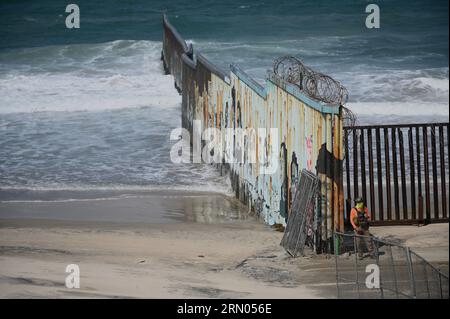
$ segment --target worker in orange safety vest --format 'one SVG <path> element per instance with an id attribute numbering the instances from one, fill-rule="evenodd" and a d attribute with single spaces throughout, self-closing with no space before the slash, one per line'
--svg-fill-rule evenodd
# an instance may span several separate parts
<path id="1" fill-rule="evenodd" d="M 352 225 L 355 232 L 356 237 L 356 241 L 357 247 L 355 247 L 358 252 L 359 259 L 363 259 L 363 251 L 362 242 L 364 241 L 371 257 L 374 258 L 374 252 L 371 235 L 369 229 L 371 219 L 371 215 L 362 198 L 356 198 L 355 201 L 355 207 L 351 209 L 350 217 L 350 221 Z"/>

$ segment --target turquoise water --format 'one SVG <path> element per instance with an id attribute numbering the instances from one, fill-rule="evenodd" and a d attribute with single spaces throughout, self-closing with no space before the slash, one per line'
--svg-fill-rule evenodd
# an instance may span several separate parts
<path id="1" fill-rule="evenodd" d="M 164 9 L 181 34 L 209 59 L 224 69 L 231 63 L 236 63 L 262 83 L 274 59 L 282 55 L 295 55 L 312 67 L 337 79 L 348 88 L 350 95 L 348 106 L 359 116 L 360 123 L 384 123 L 448 121 L 449 80 L 448 57 L 448 1 L 377 1 L 381 11 L 381 28 L 376 30 L 365 27 L 367 1 L 198 1 L 77 1 L 81 12 L 81 28 L 70 30 L 65 27 L 65 1 L 1 1 L 0 7 L 0 199 L 29 198 L 31 192 L 62 190 L 124 190 L 164 188 L 199 189 L 226 191 L 226 183 L 212 168 L 193 165 L 173 165 L 169 159 L 169 131 L 180 125 L 180 96 L 174 91 L 172 78 L 163 74 L 159 59 L 161 48 L 161 13 Z"/>

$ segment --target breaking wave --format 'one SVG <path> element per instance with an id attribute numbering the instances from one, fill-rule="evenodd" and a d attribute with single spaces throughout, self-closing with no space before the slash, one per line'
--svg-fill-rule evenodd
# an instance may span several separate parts
<path id="1" fill-rule="evenodd" d="M 117 40 L 112 42 L 97 44 L 83 44 L 7 50 L 0 53 L 0 113 L 20 113 L 50 111 L 96 111 L 134 107 L 153 106 L 176 107 L 180 104 L 181 98 L 173 88 L 173 78 L 169 75 L 164 75 L 160 61 L 161 43 L 149 41 Z"/>

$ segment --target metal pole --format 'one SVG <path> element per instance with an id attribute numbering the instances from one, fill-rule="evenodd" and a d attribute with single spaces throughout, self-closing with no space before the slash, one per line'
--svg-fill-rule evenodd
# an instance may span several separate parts
<path id="1" fill-rule="evenodd" d="M 429 299 L 431 299 L 431 296 L 429 286 L 428 278 L 427 274 L 427 270 L 425 261 L 422 261 L 424 273 L 424 278 L 426 286 L 427 294 Z"/>
<path id="2" fill-rule="evenodd" d="M 422 172 L 421 162 L 421 158 L 420 137 L 420 130 L 417 126 L 416 129 L 416 145 L 417 163 L 417 167 L 418 189 L 418 218 L 419 224 L 424 222 L 423 212 L 424 210 L 423 203 L 422 182 L 422 177 L 421 170 Z"/>
<path id="3" fill-rule="evenodd" d="M 359 285 L 358 268 L 358 255 L 357 250 L 358 248 L 356 244 L 356 236 L 358 235 L 353 235 L 354 237 L 354 248 L 355 262 L 355 266 L 356 284 L 358 300 L 360 298 Z"/>
<path id="4" fill-rule="evenodd" d="M 372 236 L 370 239 L 372 242 L 372 246 L 375 246 L 376 262 L 377 265 L 379 270 L 380 270 L 379 274 L 380 288 L 380 295 L 381 299 L 384 299 L 383 283 L 382 282 L 381 269 L 379 261 L 379 243 L 377 240 L 373 240 Z M 375 242 L 375 245 L 373 245 L 373 242 Z"/>
<path id="5" fill-rule="evenodd" d="M 370 209 L 373 213 L 372 219 L 375 220 L 376 218 L 375 214 L 376 209 L 375 205 L 375 201 L 374 176 L 374 171 L 373 152 L 372 131 L 372 129 L 368 129 L 368 146 L 369 168 L 369 180 L 370 202 Z"/>
<path id="6" fill-rule="evenodd" d="M 382 221 L 384 220 L 384 211 L 383 190 L 382 168 L 381 146 L 380 130 L 378 127 L 376 130 L 376 139 L 377 165 L 378 197 L 379 220 Z"/>
<path id="7" fill-rule="evenodd" d="M 409 247 L 405 247 L 405 251 L 406 255 L 407 263 L 410 279 L 410 286 L 411 290 L 412 298 L 416 299 L 416 289 L 414 276 L 412 264 L 411 255 Z"/>
<path id="8" fill-rule="evenodd" d="M 362 196 L 366 204 L 367 202 L 367 191 L 366 172 L 366 168 L 365 147 L 365 130 L 361 130 L 360 139 L 360 158 L 361 164 L 360 162 L 361 174 L 361 186 Z"/>
<path id="9" fill-rule="evenodd" d="M 399 147 L 400 156 L 401 184 L 402 203 L 403 217 L 404 220 L 409 220 L 408 213 L 407 194 L 406 175 L 405 152 L 404 151 L 404 142 L 403 133 L 401 129 L 399 127 L 398 131 Z"/>
<path id="10" fill-rule="evenodd" d="M 413 128 L 409 128 L 408 133 L 408 148 L 409 152 L 410 168 L 409 173 L 410 171 L 410 182 L 411 198 L 411 202 L 412 214 L 411 219 L 414 220 L 417 218 L 416 207 L 416 193 L 415 172 L 414 150 L 413 136 L 412 129 Z"/>
<path id="11" fill-rule="evenodd" d="M 389 140 L 389 132 L 387 128 L 384 128 L 384 142 L 385 150 L 384 148 L 385 158 L 385 170 L 386 184 L 387 206 L 387 220 L 391 221 L 392 217 L 392 213 L 391 196 L 392 198 L 391 189 L 390 169 Z"/>
<path id="12" fill-rule="evenodd" d="M 426 195 L 425 199 L 425 203 L 426 211 L 425 210 L 426 218 L 426 224 L 430 223 L 431 218 L 430 197 L 431 196 L 430 191 L 430 181 L 429 166 L 429 162 L 428 135 L 428 131 L 427 126 L 423 125 L 423 150 L 424 158 L 425 188 Z"/>
<path id="13" fill-rule="evenodd" d="M 359 191 L 358 184 L 359 186 L 358 177 L 358 142 L 357 131 L 353 129 L 353 181 L 354 179 L 353 184 L 354 191 L 353 193 L 355 199 L 359 196 Z"/>
<path id="14" fill-rule="evenodd" d="M 446 183 L 445 153 L 444 146 L 445 148 L 444 141 L 444 134 L 443 125 L 439 126 L 439 139 L 440 161 L 440 169 L 441 175 L 440 179 L 441 185 L 442 207 L 442 218 L 446 218 L 447 216 L 447 204 Z"/>
<path id="15" fill-rule="evenodd" d="M 395 204 L 394 202 L 395 210 L 395 218 L 396 220 L 400 220 L 400 207 L 399 190 L 398 169 L 397 148 L 397 144 L 396 129 L 391 129 L 392 150 L 392 165 L 393 169 L 394 191 L 394 198 Z"/>
<path id="16" fill-rule="evenodd" d="M 440 299 L 443 299 L 442 283 L 441 280 L 441 274 L 438 270 L 439 282 L 439 287 L 440 295 Z"/>
<path id="17" fill-rule="evenodd" d="M 389 245 L 389 248 L 391 260 L 391 266 L 393 273 L 394 284 L 395 288 L 396 297 L 398 300 L 399 296 L 398 285 L 397 281 L 397 277 L 395 268 L 395 264 L 392 251 L 392 247 L 393 246 Z"/>
<path id="18" fill-rule="evenodd" d="M 335 250 L 335 260 L 336 276 L 337 294 L 337 298 L 340 299 L 340 292 L 339 285 L 338 262 L 338 257 L 337 250 Z M 334 236 L 335 238 L 339 235 L 335 233 Z"/>
<path id="19" fill-rule="evenodd" d="M 431 129 L 431 140 L 432 162 L 432 168 L 433 190 L 433 199 L 434 213 L 434 217 L 435 219 L 439 219 L 439 196 L 438 192 L 437 163 L 437 159 L 436 138 L 436 130 L 435 125 L 432 125 L 430 129 Z"/>

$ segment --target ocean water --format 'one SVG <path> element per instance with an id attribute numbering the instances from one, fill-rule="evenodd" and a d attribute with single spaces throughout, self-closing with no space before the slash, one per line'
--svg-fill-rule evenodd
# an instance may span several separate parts
<path id="1" fill-rule="evenodd" d="M 449 121 L 448 1 L 377 1 L 381 12 L 381 29 L 365 28 L 365 6 L 371 2 L 354 0 L 332 1 L 170 1 L 76 1 L 80 8 L 82 28 L 69 30 L 65 26 L 65 1 L 0 1 L 0 201 L 12 200 L 100 196 L 141 191 L 167 189 L 229 192 L 229 184 L 213 167 L 193 164 L 172 164 L 169 157 L 171 128 L 180 127 L 180 97 L 174 88 L 171 76 L 163 74 L 160 58 L 162 32 L 161 27 L 161 12 L 165 11 L 184 38 L 213 62 L 227 70 L 229 63 L 236 63 L 261 83 L 274 59 L 283 55 L 295 55 L 312 67 L 335 78 L 348 88 L 350 97 L 348 105 L 358 116 L 359 123 L 444 122 Z"/>

